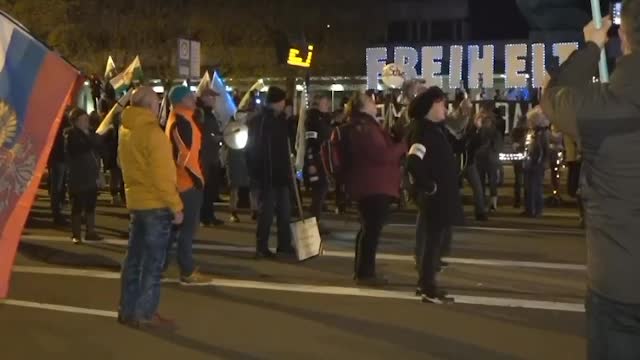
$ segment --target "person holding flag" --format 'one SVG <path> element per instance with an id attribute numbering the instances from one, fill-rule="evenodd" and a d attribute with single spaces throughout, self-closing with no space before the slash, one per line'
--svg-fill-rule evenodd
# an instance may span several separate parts
<path id="1" fill-rule="evenodd" d="M 608 32 L 612 24 L 611 18 L 604 18 L 601 27 L 596 25 L 597 17 L 584 28 L 585 46 L 571 55 L 551 77 L 543 93 L 541 107 L 544 113 L 559 130 L 576 140 L 582 146 L 581 195 L 585 211 L 586 227 L 588 290 L 586 297 L 588 360 L 606 359 L 627 360 L 640 358 L 640 223 L 637 218 L 640 211 L 640 164 L 638 157 L 640 143 L 640 0 L 626 0 L 622 2 L 621 21 L 619 32 L 623 55 L 618 61 L 609 83 L 594 83 L 592 77 L 597 71 L 601 53 L 608 41 Z M 608 74 L 603 71 L 600 78 L 605 80 Z"/>

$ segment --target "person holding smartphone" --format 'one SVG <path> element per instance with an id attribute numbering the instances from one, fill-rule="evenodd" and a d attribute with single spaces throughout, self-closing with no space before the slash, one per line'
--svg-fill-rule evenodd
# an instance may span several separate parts
<path id="1" fill-rule="evenodd" d="M 638 157 L 640 150 L 640 0 L 626 0 L 622 2 L 619 33 L 623 55 L 618 61 L 609 83 L 594 84 L 591 77 L 597 72 L 601 51 L 608 42 L 608 32 L 612 25 L 612 18 L 603 18 L 603 27 L 597 28 L 593 21 L 584 28 L 585 44 L 583 48 L 573 53 L 551 78 L 545 89 L 541 103 L 543 111 L 558 129 L 578 142 L 582 146 L 581 195 L 585 211 L 586 225 L 588 285 L 586 300 L 588 359 L 614 359 L 619 360 L 640 359 L 640 260 L 640 161 Z"/>

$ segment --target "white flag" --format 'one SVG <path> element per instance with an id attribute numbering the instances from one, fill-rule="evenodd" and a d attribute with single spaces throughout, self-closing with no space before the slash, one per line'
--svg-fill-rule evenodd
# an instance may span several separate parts
<path id="1" fill-rule="evenodd" d="M 107 133 L 113 126 L 113 122 L 116 116 L 117 115 L 122 112 L 124 108 L 130 100 L 133 90 L 134 89 L 129 89 L 123 97 L 119 99 L 109 112 L 106 117 L 105 117 L 96 131 L 96 134 L 103 135 Z"/>
<path id="2" fill-rule="evenodd" d="M 202 92 L 206 89 L 211 87 L 211 78 L 208 72 L 209 71 L 206 71 L 199 84 L 196 91 L 196 96 L 199 97 L 201 96 Z"/>
<path id="3" fill-rule="evenodd" d="M 132 63 L 121 73 L 114 77 L 110 82 L 116 93 L 122 92 L 126 90 L 130 86 L 134 79 L 142 77 L 142 69 L 140 60 L 138 56 L 136 56 Z"/>
<path id="4" fill-rule="evenodd" d="M 110 56 L 109 56 L 107 61 L 104 78 L 107 80 L 111 79 L 114 76 L 116 71 L 116 67 L 113 58 Z"/>
<path id="5" fill-rule="evenodd" d="M 306 123 L 307 105 L 308 105 L 306 100 L 308 95 L 306 89 L 305 85 L 301 95 L 301 101 L 299 109 L 299 115 L 296 138 L 296 159 L 295 166 L 298 171 L 302 170 L 304 166 L 305 155 L 306 149 Z"/>

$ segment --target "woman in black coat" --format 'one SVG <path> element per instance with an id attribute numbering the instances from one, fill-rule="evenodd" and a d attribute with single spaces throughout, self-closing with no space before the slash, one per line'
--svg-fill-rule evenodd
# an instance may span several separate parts
<path id="1" fill-rule="evenodd" d="M 95 231 L 95 213 L 98 191 L 100 179 L 99 141 L 97 135 L 90 131 L 89 117 L 84 110 L 76 108 L 71 111 L 69 117 L 72 127 L 65 132 L 65 151 L 69 174 L 69 179 L 68 183 L 72 209 L 71 213 L 72 239 L 76 245 L 82 242 L 81 226 L 83 217 L 87 226 L 84 240 L 93 241 L 103 240 Z"/>
<path id="2" fill-rule="evenodd" d="M 419 277 L 417 293 L 422 296 L 423 302 L 444 303 L 453 301 L 439 287 L 436 280 L 436 275 L 443 265 L 442 259 L 443 251 L 451 244 L 451 227 L 462 222 L 463 216 L 458 184 L 459 166 L 457 162 L 444 125 L 447 113 L 446 106 L 446 95 L 439 87 L 431 87 L 413 100 L 409 107 L 409 112 L 412 122 L 408 138 L 411 145 L 407 158 L 407 167 L 413 196 L 418 205 L 419 215 L 416 227 L 416 247 L 422 250 L 417 260 Z"/>

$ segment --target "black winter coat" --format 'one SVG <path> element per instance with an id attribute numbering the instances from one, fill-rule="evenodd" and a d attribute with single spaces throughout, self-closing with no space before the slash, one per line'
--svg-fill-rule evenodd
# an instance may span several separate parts
<path id="1" fill-rule="evenodd" d="M 310 109 L 307 114 L 305 130 L 305 140 L 306 142 L 304 168 L 304 176 L 306 184 L 323 184 L 327 183 L 327 179 L 321 157 L 321 148 L 324 143 L 329 140 L 331 129 L 331 113 L 323 113 L 316 109 Z M 314 167 L 316 171 L 312 173 L 309 171 L 310 167 Z"/>
<path id="2" fill-rule="evenodd" d="M 97 184 L 99 176 L 100 167 L 99 156 L 100 151 L 98 135 L 91 132 L 85 133 L 77 128 L 73 127 L 65 131 L 65 151 L 69 174 L 68 184 L 70 193 L 76 193 L 97 190 Z"/>
<path id="3" fill-rule="evenodd" d="M 219 163 L 219 159 L 220 144 L 222 140 L 222 132 L 220 128 L 220 125 L 211 107 L 201 107 L 195 116 L 200 129 L 202 138 L 201 143 L 200 160 L 202 168 L 205 169 Z"/>
<path id="4" fill-rule="evenodd" d="M 291 167 L 289 133 L 289 125 L 284 113 L 277 114 L 271 109 L 265 108 L 248 121 L 249 134 L 246 153 L 250 179 L 257 186 L 262 189 L 267 189 L 271 187 L 277 187 L 290 186 L 291 182 Z"/>
<path id="5" fill-rule="evenodd" d="M 419 203 L 420 211 L 426 212 L 429 226 L 435 226 L 440 227 L 460 224 L 463 220 L 462 205 L 459 192 L 458 181 L 459 168 L 452 147 L 447 138 L 446 130 L 442 125 L 426 120 L 412 121 L 409 137 L 410 148 L 407 159 L 407 169 L 414 192 Z"/>

